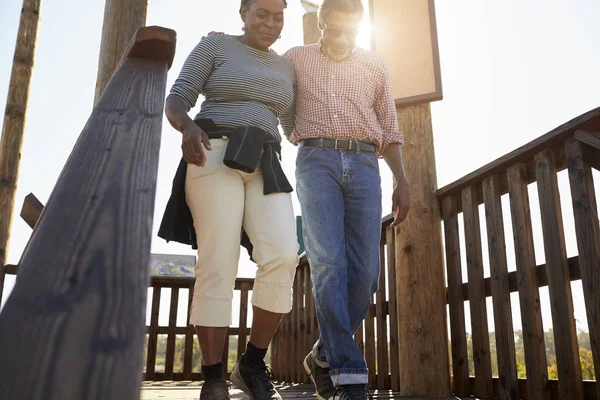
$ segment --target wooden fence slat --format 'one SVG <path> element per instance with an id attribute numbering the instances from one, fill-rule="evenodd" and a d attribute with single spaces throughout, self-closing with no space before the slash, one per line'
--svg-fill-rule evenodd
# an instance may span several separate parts
<path id="1" fill-rule="evenodd" d="M 194 288 L 194 284 L 190 283 L 188 291 L 188 315 L 186 315 L 186 326 L 184 358 L 183 372 L 185 380 L 192 380 L 193 358 L 193 352 L 194 336 L 195 330 L 193 326 L 188 324 L 188 318 L 189 312 L 191 308 L 191 304 L 193 299 Z"/>
<path id="2" fill-rule="evenodd" d="M 385 378 L 387 377 L 389 368 L 388 367 L 389 358 L 388 351 L 387 328 L 387 313 L 385 313 L 386 295 L 386 273 L 384 239 L 382 239 L 382 243 L 380 245 L 380 268 L 378 289 L 375 295 L 376 299 L 375 307 L 376 313 L 377 337 L 377 385 L 378 389 L 385 389 Z"/>
<path id="3" fill-rule="evenodd" d="M 365 319 L 366 324 L 365 325 L 365 357 L 367 365 L 369 372 L 369 382 L 371 388 L 375 388 L 376 382 L 376 357 L 375 342 L 376 338 L 375 333 L 375 315 L 374 308 L 375 307 L 371 306 L 367 315 Z"/>
<path id="4" fill-rule="evenodd" d="M 172 288 L 171 293 L 169 317 L 167 342 L 165 358 L 165 374 L 168 380 L 172 379 L 174 368 L 174 361 L 176 338 L 177 319 L 179 295 L 179 288 Z"/>
<path id="5" fill-rule="evenodd" d="M 542 222 L 551 307 L 556 350 L 556 354 L 561 398 L 567 399 L 578 400 L 583 398 L 582 379 L 574 317 L 572 295 L 567 260 L 561 209 L 558 186 L 554 152 L 550 150 L 544 150 L 535 155 L 536 174 Z"/>
<path id="6" fill-rule="evenodd" d="M 286 382 L 293 382 L 293 369 L 289 367 L 293 364 L 294 350 L 292 337 L 293 333 L 293 316 L 292 311 L 286 315 L 286 360 L 285 364 L 286 368 Z"/>
<path id="7" fill-rule="evenodd" d="M 458 217 L 458 199 L 454 196 L 448 196 L 442 200 L 444 224 L 446 258 L 447 262 L 448 297 L 450 320 L 452 365 L 454 389 L 454 394 L 458 396 L 470 396 L 469 385 L 469 372 L 466 331 L 464 299 L 462 288 L 462 279 Z"/>
<path id="8" fill-rule="evenodd" d="M 303 306 L 301 301 L 303 277 L 302 279 L 302 269 L 297 269 L 294 281 L 294 289 L 293 293 L 294 297 L 293 311 L 294 317 L 294 333 L 293 337 L 294 343 L 294 358 L 292 366 L 294 370 L 294 374 L 295 378 L 294 382 L 299 383 L 303 381 L 304 375 L 304 369 L 302 368 L 302 358 L 301 354 L 303 353 L 302 344 L 302 336 L 303 334 L 301 314 Z"/>
<path id="9" fill-rule="evenodd" d="M 594 362 L 598 397 L 600 397 L 600 232 L 598 211 L 591 168 L 584 160 L 582 145 L 578 140 L 571 138 L 565 144 L 573 207 L 579 256 L 579 262 L 587 314 L 588 326 Z M 600 139 L 597 147 L 600 147 Z"/>
<path id="10" fill-rule="evenodd" d="M 238 345 L 236 358 L 236 362 L 238 361 L 244 352 L 246 347 L 247 337 L 247 329 L 248 303 L 249 285 L 245 282 L 241 284 L 240 299 L 239 322 Z"/>
<path id="11" fill-rule="evenodd" d="M 231 333 L 229 327 L 227 330 L 226 338 L 224 343 L 222 357 L 221 356 L 222 369 L 224 376 L 228 376 L 229 353 Z"/>
<path id="12" fill-rule="evenodd" d="M 536 265 L 526 171 L 524 164 L 515 164 L 507 170 L 516 264 L 517 272 L 517 282 L 519 294 L 527 378 L 527 390 L 529 399 L 548 400 L 548 375 L 544 333 L 540 306 L 539 283 L 536 272 Z"/>
<path id="13" fill-rule="evenodd" d="M 155 370 L 157 349 L 158 331 L 158 323 L 160 307 L 161 289 L 160 287 L 154 287 L 153 290 L 151 312 L 151 317 L 150 326 L 148 330 L 148 343 L 146 367 L 146 379 L 151 380 L 155 379 Z"/>
<path id="14" fill-rule="evenodd" d="M 493 396 L 491 361 L 490 356 L 489 331 L 487 317 L 486 297 L 484 287 L 484 279 L 479 214 L 478 206 L 479 202 L 476 193 L 476 188 L 470 186 L 462 190 L 462 202 L 464 217 L 464 224 L 467 261 L 468 281 L 471 317 L 472 329 L 473 353 L 475 372 L 475 383 L 474 392 L 475 396 L 488 397 Z"/>
<path id="15" fill-rule="evenodd" d="M 303 278 L 304 283 L 303 288 L 303 297 L 305 305 L 304 314 L 305 333 L 304 342 L 304 350 L 301 361 L 303 361 L 306 356 L 311 350 L 313 345 L 312 338 L 313 328 L 311 325 L 314 312 L 312 308 L 314 307 L 310 299 L 312 299 L 311 286 L 311 281 L 309 268 L 301 267 L 304 271 Z"/>
<path id="16" fill-rule="evenodd" d="M 32 399 L 85 398 L 91 400 L 113 398 L 128 400 L 139 399 L 145 337 L 146 299 L 159 152 L 167 74 L 169 61 L 156 56 L 159 48 L 175 48 L 175 31 L 150 27 L 139 30 L 146 38 L 137 35 L 131 49 L 153 60 L 131 58 L 128 51 L 82 131 L 57 181 L 43 214 L 23 255 L 17 282 L 0 315 L 0 392 L 3 398 Z M 147 46 L 150 39 L 154 46 Z"/>
<path id="17" fill-rule="evenodd" d="M 512 311 L 508 278 L 508 271 L 504 225 L 499 178 L 497 174 L 484 180 L 483 187 L 491 277 L 491 283 L 495 328 L 495 332 L 498 366 L 498 373 L 500 380 L 499 395 L 502 400 L 516 400 L 518 396 L 518 390 L 514 333 L 512 318 Z"/>
<path id="18" fill-rule="evenodd" d="M 400 372 L 399 343 L 399 324 L 396 289 L 397 285 L 396 278 L 396 257 L 395 253 L 396 249 L 394 228 L 388 227 L 384 230 L 386 241 L 388 278 L 388 290 L 389 296 L 388 301 L 390 320 L 389 318 L 390 342 L 390 347 L 391 385 L 391 390 L 396 391 L 400 391 Z"/>

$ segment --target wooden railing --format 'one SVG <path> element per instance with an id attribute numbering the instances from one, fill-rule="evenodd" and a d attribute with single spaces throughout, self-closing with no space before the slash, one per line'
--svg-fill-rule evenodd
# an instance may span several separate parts
<path id="1" fill-rule="evenodd" d="M 600 167 L 600 132 L 600 113 L 600 108 L 579 117 L 437 192 L 441 205 L 444 224 L 448 283 L 453 381 L 456 395 L 489 398 L 497 395 L 502 399 L 597 399 L 600 394 L 600 382 L 583 382 L 579 355 L 570 281 L 582 279 L 596 378 L 600 378 L 600 234 L 598 227 L 598 214 L 591 169 Z M 561 207 L 569 206 L 560 201 L 557 173 L 568 168 L 579 256 L 567 259 Z M 549 292 L 559 381 L 549 380 L 541 310 L 539 288 L 547 285 Z M 527 380 L 517 379 L 512 306 L 509 295 L 518 291 L 523 332 Z M 528 189 L 528 185 L 535 182 L 537 187 L 546 264 L 536 265 Z M 508 192 L 515 252 L 516 271 L 508 273 L 505 232 L 501 198 Z M 492 379 L 491 358 L 486 300 L 492 298 L 499 378 Z M 480 204 L 484 205 L 491 277 L 484 278 L 480 213 Z M 475 377 L 469 376 L 465 319 L 465 301 L 469 301 Z M 463 283 L 460 247 L 459 216 L 462 212 L 468 281 Z"/>
<path id="2" fill-rule="evenodd" d="M 130 400 L 139 399 L 142 368 L 143 333 L 155 191 L 167 74 L 175 52 L 175 32 L 166 28 L 149 27 L 138 30 L 112 78 L 95 107 L 66 163 L 20 261 L 18 280 L 0 315 L 0 397 L 8 399 L 60 399 L 69 398 L 104 399 L 109 398 Z"/>

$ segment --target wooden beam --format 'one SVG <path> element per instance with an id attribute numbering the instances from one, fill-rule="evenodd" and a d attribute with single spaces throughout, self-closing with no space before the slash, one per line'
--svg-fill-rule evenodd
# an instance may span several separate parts
<path id="1" fill-rule="evenodd" d="M 318 17 L 317 12 L 308 12 L 303 15 L 303 39 L 305 45 L 317 43 L 321 37 L 321 32 L 318 27 Z"/>
<path id="2" fill-rule="evenodd" d="M 100 49 L 97 79 L 94 104 L 96 104 L 112 76 L 125 52 L 131 38 L 135 35 L 139 28 L 145 26 L 148 0 L 105 0 L 105 7 Z"/>
<path id="3" fill-rule="evenodd" d="M 437 186 L 433 134 L 430 105 L 426 103 L 412 106 L 398 110 L 399 129 L 406 133 L 405 142 L 402 148 L 407 177 L 411 187 L 411 207 L 407 218 L 396 231 L 396 248 L 397 308 L 399 316 L 400 369 L 401 395 L 412 396 L 447 396 L 451 394 L 447 320 L 446 316 L 445 285 L 440 209 L 435 193 Z"/>
<path id="4" fill-rule="evenodd" d="M 5 273 L 5 265 L 7 260 L 18 179 L 21 155 L 32 74 L 33 70 L 40 14 L 41 0 L 24 0 L 22 8 L 12 69 L 8 92 L 2 134 L 0 142 L 0 302 L 2 297 Z"/>
<path id="5" fill-rule="evenodd" d="M 168 66 L 167 62 L 130 58 L 122 64 L 94 109 L 62 171 L 47 205 L 22 258 L 18 280 L 0 316 L 0 392 L 6 398 L 54 400 L 68 398 L 138 400 L 140 396 L 148 272 L 160 141 Z M 175 32 L 165 29 L 163 37 L 168 37 L 171 46 L 175 46 Z"/>

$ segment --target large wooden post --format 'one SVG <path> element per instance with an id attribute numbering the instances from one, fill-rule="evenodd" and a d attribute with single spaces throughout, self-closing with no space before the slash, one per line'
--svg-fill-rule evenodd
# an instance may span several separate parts
<path id="1" fill-rule="evenodd" d="M 147 6 L 148 0 L 106 0 L 100 52 L 94 104 L 98 101 L 101 95 L 113 74 L 130 40 L 139 28 L 145 26 L 146 22 Z"/>
<path id="2" fill-rule="evenodd" d="M 29 96 L 29 91 L 33 69 L 36 44 L 40 15 L 41 0 L 24 0 L 21 12 L 20 22 L 6 106 L 2 135 L 0 145 L 0 301 L 2 297 L 5 274 L 5 269 L 12 225 L 12 218 L 15 200 L 25 125 L 25 119 Z"/>
<path id="3" fill-rule="evenodd" d="M 411 188 L 411 208 L 407 218 L 397 229 L 396 249 L 397 269 L 397 302 L 399 318 L 400 346 L 400 395 L 421 396 L 437 396 L 442 397 L 451 395 L 447 331 L 443 252 L 439 203 L 435 194 L 437 189 L 437 180 L 430 103 L 424 103 L 397 109 L 400 130 L 405 133 L 405 142 L 402 147 L 406 172 Z"/>
<path id="4" fill-rule="evenodd" d="M 437 181 L 430 102 L 442 99 L 441 77 L 435 16 L 434 1 L 388 0 L 370 0 L 370 15 L 374 28 L 372 40 L 372 48 L 384 58 L 390 71 L 392 88 L 395 96 L 400 130 L 405 133 L 405 142 L 402 147 L 405 167 L 411 190 L 411 207 L 407 218 L 397 229 L 396 248 L 397 306 L 399 316 L 400 388 L 401 394 L 411 396 L 443 397 L 451 395 L 448 335 L 446 316 L 445 273 L 439 201 L 436 196 Z"/>

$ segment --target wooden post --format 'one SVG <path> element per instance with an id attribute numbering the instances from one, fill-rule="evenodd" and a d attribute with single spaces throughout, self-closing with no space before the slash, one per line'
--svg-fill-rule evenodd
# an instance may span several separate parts
<path id="1" fill-rule="evenodd" d="M 94 104 L 97 103 L 104 89 L 107 85 L 115 70 L 130 40 L 139 28 L 145 26 L 146 22 L 147 6 L 148 0 L 106 0 L 98 69 L 97 79 Z"/>
<path id="2" fill-rule="evenodd" d="M 397 228 L 396 253 L 397 265 L 397 302 L 398 306 L 400 339 L 400 395 L 421 396 L 436 396 L 443 397 L 451 394 L 446 313 L 446 302 L 444 278 L 445 274 L 442 250 L 441 220 L 439 202 L 436 196 L 437 182 L 431 114 L 429 102 L 397 109 L 400 130 L 405 133 L 405 142 L 402 147 L 405 167 L 411 190 L 411 206 L 407 219 Z"/>
<path id="3" fill-rule="evenodd" d="M 308 12 L 303 15 L 303 30 L 304 44 L 307 45 L 316 43 L 320 40 L 321 36 L 321 32 L 318 27 L 318 17 L 317 12 Z"/>
<path id="4" fill-rule="evenodd" d="M 59 178 L 22 258 L 17 283 L 0 316 L 0 392 L 3 399 L 111 399 L 138 400 L 140 396 L 150 249 L 160 142 L 168 67 L 173 59 L 175 47 L 175 31 L 148 27 L 138 31 L 127 55 L 86 124 Z"/>
<path id="5" fill-rule="evenodd" d="M 29 93 L 32 74 L 40 15 L 41 0 L 24 0 L 22 8 L 7 100 L 2 135 L 0 145 L 0 301 L 2 297 L 5 274 L 5 266 L 8 254 L 12 221 L 19 171 Z"/>

